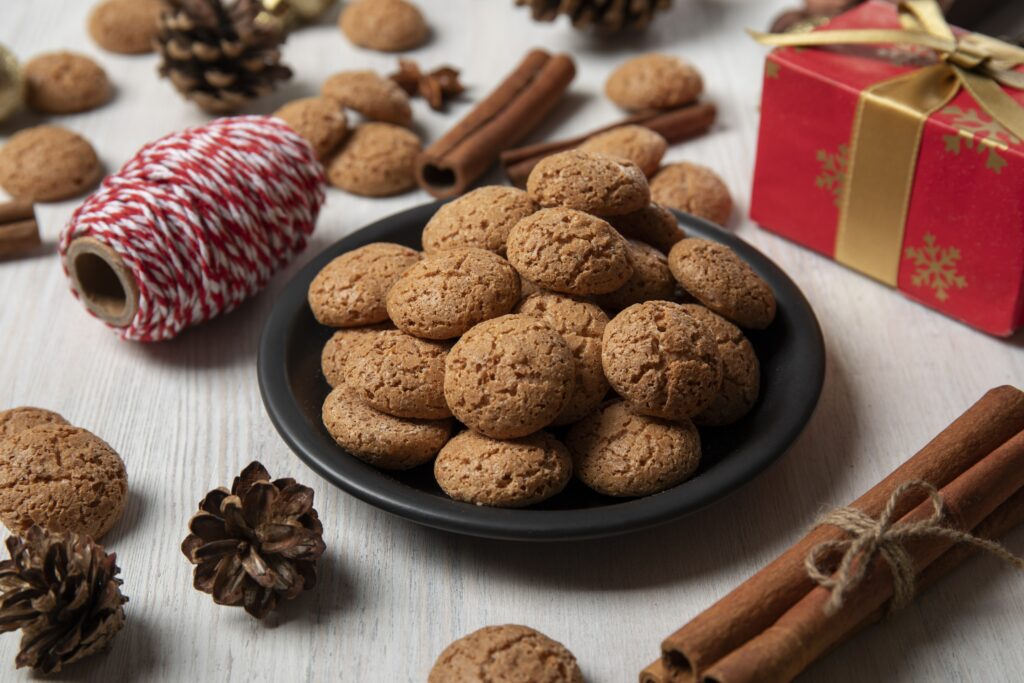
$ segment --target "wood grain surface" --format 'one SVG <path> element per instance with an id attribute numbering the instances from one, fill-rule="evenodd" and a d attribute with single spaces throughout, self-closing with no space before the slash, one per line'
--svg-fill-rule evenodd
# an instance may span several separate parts
<path id="1" fill-rule="evenodd" d="M 727 499 L 683 520 L 634 536 L 577 544 L 530 545 L 476 540 L 425 529 L 379 511 L 335 490 L 303 466 L 276 435 L 259 398 L 255 369 L 257 340 L 276 293 L 294 270 L 330 243 L 383 216 L 428 200 L 420 191 L 385 200 L 357 198 L 332 189 L 309 250 L 261 295 L 234 312 L 168 343 L 146 346 L 120 341 L 72 298 L 55 254 L 55 240 L 77 202 L 42 205 L 38 211 L 45 247 L 28 257 L 0 262 L 0 407 L 28 404 L 49 407 L 102 436 L 122 454 L 129 472 L 130 499 L 125 516 L 105 541 L 123 568 L 129 622 L 109 651 L 60 674 L 58 680 L 423 681 L 436 655 L 452 640 L 485 624 L 526 623 L 562 641 L 578 656 L 589 682 L 630 682 L 657 653 L 661 639 L 791 544 L 823 508 L 846 503 L 881 478 L 989 388 L 1002 383 L 1024 384 L 1024 336 L 998 340 L 953 322 L 831 262 L 759 229 L 745 218 L 751 189 L 764 50 L 743 35 L 742 27 L 764 28 L 785 0 L 705 3 L 681 0 L 644 35 L 602 41 L 558 25 L 538 25 L 510 0 L 419 0 L 434 30 L 431 42 L 411 55 L 429 68 L 447 62 L 463 69 L 469 98 L 442 115 L 415 101 L 415 120 L 425 139 L 436 139 L 534 45 L 573 53 L 579 72 L 568 97 L 533 139 L 569 135 L 612 121 L 620 114 L 601 94 L 609 69 L 626 57 L 656 49 L 686 56 L 698 65 L 722 114 L 710 136 L 670 149 L 669 158 L 707 163 L 725 178 L 738 204 L 731 229 L 779 263 L 803 289 L 819 316 L 828 348 L 828 374 L 819 408 L 807 429 L 780 463 Z M 191 588 L 191 568 L 179 550 L 189 516 L 206 490 L 225 484 L 254 457 L 276 476 L 294 476 L 314 487 L 328 547 L 318 587 L 259 624 L 239 610 L 220 607 Z M 803 681 L 1002 681 L 1024 671 L 1024 580 L 993 560 L 977 558 L 899 615 L 861 635 L 810 669 Z M 104 53 L 91 42 L 84 27 L 91 3 L 83 0 L 3 0 L 0 4 L 0 40 L 24 60 L 41 51 L 69 48 L 97 57 L 117 87 L 114 102 L 94 112 L 52 119 L 89 137 L 111 171 L 149 140 L 206 119 L 157 76 L 155 56 L 126 57 Z M 396 57 L 354 49 L 334 27 L 336 12 L 322 24 L 291 35 L 284 52 L 295 80 L 250 111 L 268 113 L 289 99 L 313 94 L 327 75 L 344 68 L 394 69 Z M 0 680 L 26 679 L 12 673 L 18 637 L 0 636 Z M 23 114 L 0 127 L 0 140 L 40 119 Z M 1016 551 L 1024 550 L 1024 532 L 1007 539 Z"/>

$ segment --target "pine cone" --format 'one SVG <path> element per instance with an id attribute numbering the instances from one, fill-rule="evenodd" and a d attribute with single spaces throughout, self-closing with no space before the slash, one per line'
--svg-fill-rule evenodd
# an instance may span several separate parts
<path id="1" fill-rule="evenodd" d="M 600 32 L 610 33 L 631 29 L 643 29 L 650 23 L 657 12 L 669 9 L 673 0 L 514 0 L 518 6 L 530 6 L 534 20 L 547 22 L 555 20 L 561 14 L 568 15 L 576 28 L 584 28 L 593 27 Z"/>
<path id="2" fill-rule="evenodd" d="M 182 544 L 182 552 L 195 565 L 194 586 L 197 590 L 211 594 L 217 604 L 235 606 L 242 605 L 250 615 L 260 619 L 274 609 L 279 597 L 291 599 L 316 585 L 316 562 L 325 550 L 321 524 L 313 504 L 314 491 L 289 478 L 270 481 L 270 475 L 260 463 L 252 462 L 234 480 L 231 491 L 220 487 L 208 493 L 189 523 L 190 534 Z"/>
<path id="3" fill-rule="evenodd" d="M 291 78 L 291 70 L 280 63 L 280 47 L 285 35 L 277 23 L 256 21 L 262 9 L 258 0 L 235 0 L 227 6 L 220 0 L 171 0 L 172 9 L 161 17 L 156 47 L 161 56 L 160 74 L 170 79 L 179 92 L 208 112 L 220 114 L 236 111 L 250 100 L 271 92 L 278 81 Z"/>
<path id="4" fill-rule="evenodd" d="M 11 558 L 0 563 L 0 634 L 22 628 L 22 639 L 16 661 L 17 667 L 27 666 L 48 673 L 60 671 L 61 667 L 96 652 L 106 646 L 124 624 L 123 604 L 129 599 L 121 593 L 115 554 L 108 554 L 89 538 L 72 533 L 49 533 L 33 525 L 22 537 L 12 536 L 5 541 Z"/>

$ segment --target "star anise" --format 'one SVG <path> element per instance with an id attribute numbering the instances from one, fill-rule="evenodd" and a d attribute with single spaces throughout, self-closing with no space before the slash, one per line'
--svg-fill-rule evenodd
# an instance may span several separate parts
<path id="1" fill-rule="evenodd" d="M 399 71 L 389 77 L 411 96 L 422 96 L 434 110 L 438 111 L 442 110 L 446 100 L 464 92 L 464 88 L 459 80 L 459 71 L 449 66 L 441 67 L 425 74 L 413 60 L 399 59 Z"/>

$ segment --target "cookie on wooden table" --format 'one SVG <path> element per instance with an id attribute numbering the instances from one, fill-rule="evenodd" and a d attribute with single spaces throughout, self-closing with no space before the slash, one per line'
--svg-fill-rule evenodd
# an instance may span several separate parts
<path id="1" fill-rule="evenodd" d="M 392 80 L 370 70 L 352 70 L 335 73 L 326 80 L 321 89 L 321 94 L 342 106 L 353 110 L 370 120 L 396 124 L 402 126 L 408 126 L 412 120 L 412 110 L 407 93 Z"/>
<path id="2" fill-rule="evenodd" d="M 394 195 L 415 187 L 414 162 L 421 149 L 421 141 L 415 133 L 403 127 L 387 123 L 371 122 L 358 125 L 339 150 L 326 164 L 327 178 L 332 186 L 357 195 L 377 197 Z"/>
<path id="3" fill-rule="evenodd" d="M 450 347 L 447 343 L 424 340 L 397 330 L 389 330 L 365 337 L 355 354 L 347 361 L 351 374 L 349 386 L 357 397 L 376 410 L 399 417 L 429 419 L 443 419 L 452 415 L 445 401 L 444 388 L 445 358 Z"/>
<path id="4" fill-rule="evenodd" d="M 111 99 L 113 90 L 105 71 L 92 59 L 84 55 L 67 51 L 59 51 L 39 55 L 26 62 L 23 69 L 26 92 L 26 103 L 33 109 L 42 113 L 63 114 L 82 112 L 101 106 Z"/>
<path id="5" fill-rule="evenodd" d="M 728 247 L 720 243 L 693 238 L 688 238 L 677 243 L 669 253 L 668 262 L 673 275 L 686 292 L 708 308 L 741 327 L 752 329 L 764 329 L 771 323 L 776 313 L 776 301 L 770 286 Z"/>
<path id="6" fill-rule="evenodd" d="M 0 411 L 0 444 L 5 439 L 15 436 L 21 432 L 34 427 L 45 424 L 67 425 L 68 423 L 65 418 L 57 413 L 46 409 L 24 406 Z M 0 451 L 2 451 L 2 445 L 0 445 Z"/>
<path id="7" fill-rule="evenodd" d="M 16 198 L 31 201 L 56 201 L 77 196 L 97 185 L 103 174 L 102 167 L 94 149 L 86 139 L 71 131 L 58 126 L 42 125 L 22 130 L 14 134 L 0 150 L 0 187 Z"/>
<path id="8" fill-rule="evenodd" d="M 651 300 L 673 300 L 676 286 L 676 282 L 668 266 L 666 256 L 653 247 L 635 240 L 628 241 L 633 274 L 623 286 L 612 292 L 594 297 L 595 302 L 604 309 L 611 311 L 619 311 L 631 305 Z"/>
<path id="9" fill-rule="evenodd" d="M 560 643 L 529 627 L 517 625 L 501 625 L 482 628 L 450 644 L 439 656 L 428 676 L 428 683 L 583 683 L 583 676 L 575 657 Z"/>
<path id="10" fill-rule="evenodd" d="M 666 490 L 688 479 L 698 467 L 701 456 L 700 436 L 690 420 L 668 421 L 640 414 L 623 401 L 613 401 L 574 425 L 566 436 L 566 442 L 573 456 L 575 476 L 592 489 L 609 496 L 636 497 L 650 495 Z"/>
<path id="11" fill-rule="evenodd" d="M 654 130 L 638 125 L 624 125 L 592 136 L 577 147 L 581 151 L 628 159 L 638 166 L 645 175 L 649 177 L 655 174 L 668 147 L 667 140 Z"/>
<path id="12" fill-rule="evenodd" d="M 339 19 L 339 26 L 348 39 L 357 46 L 385 52 L 395 52 L 413 49 L 423 44 L 429 36 L 429 29 L 421 12 L 414 4 L 405 0 L 359 0 L 346 4 Z"/>
<path id="13" fill-rule="evenodd" d="M 602 362 L 605 374 L 613 389 L 640 413 L 671 420 L 679 420 L 689 418 L 703 411 L 717 395 L 722 381 L 722 362 L 714 337 L 678 304 L 664 301 L 651 301 L 628 307 L 613 318 L 606 327 L 602 342 Z"/>
<path id="14" fill-rule="evenodd" d="M 635 111 L 673 108 L 695 101 L 703 89 L 702 77 L 694 66 L 672 55 L 649 53 L 627 60 L 612 72 L 605 83 L 605 92 L 609 99 L 627 110 Z"/>
<path id="15" fill-rule="evenodd" d="M 322 97 L 310 97 L 292 101 L 277 110 L 273 115 L 286 123 L 312 146 L 319 160 L 324 160 L 333 152 L 344 139 L 348 132 L 347 119 L 342 108 L 332 100 Z"/>
<path id="16" fill-rule="evenodd" d="M 508 236 L 514 226 L 523 218 L 535 212 L 539 208 L 523 190 L 508 186 L 484 186 L 471 191 L 456 199 L 441 206 L 424 227 L 422 235 L 423 249 L 427 254 L 462 247 L 478 247 L 505 256 Z"/>
<path id="17" fill-rule="evenodd" d="M 382 322 L 388 319 L 386 304 L 386 295 L 393 283 L 409 268 L 421 260 L 422 254 L 414 249 L 393 243 L 372 243 L 336 257 L 318 273 L 310 284 L 308 300 L 315 317 L 322 324 L 334 327 L 353 327 Z"/>
<path id="18" fill-rule="evenodd" d="M 332 387 L 347 383 L 351 378 L 352 374 L 348 363 L 351 357 L 360 355 L 362 344 L 386 331 L 395 329 L 389 322 L 375 325 L 340 329 L 333 333 L 323 348 L 321 355 L 321 369 L 327 383 Z"/>
<path id="19" fill-rule="evenodd" d="M 454 437 L 441 449 L 434 464 L 435 478 L 446 494 L 455 500 L 483 506 L 506 507 L 523 507 L 541 502 L 562 491 L 572 476 L 572 461 L 566 446 L 544 431 L 512 440 L 498 440 L 467 430 Z"/>
<path id="20" fill-rule="evenodd" d="M 673 245 L 687 236 L 675 216 L 669 210 L 658 204 L 652 203 L 637 211 L 624 215 L 608 217 L 608 222 L 626 238 L 635 239 L 650 245 L 667 254 Z"/>
<path id="21" fill-rule="evenodd" d="M 650 182 L 652 200 L 658 203 L 702 218 L 721 226 L 726 225 L 731 215 L 733 204 L 728 188 L 719 176 L 709 168 L 688 162 L 680 162 L 662 168 Z"/>
<path id="22" fill-rule="evenodd" d="M 138 54 L 151 52 L 158 32 L 158 22 L 162 13 L 168 10 L 168 4 L 163 0 L 104 0 L 96 5 L 88 17 L 88 31 L 95 42 L 108 51 L 123 54 Z"/>
<path id="23" fill-rule="evenodd" d="M 642 209 L 650 200 L 650 189 L 646 177 L 641 169 L 631 161 L 573 149 L 545 157 L 533 168 L 527 180 L 527 191 L 530 197 L 542 207 L 565 207 L 575 209 L 599 216 L 609 216 L 625 214 Z"/>

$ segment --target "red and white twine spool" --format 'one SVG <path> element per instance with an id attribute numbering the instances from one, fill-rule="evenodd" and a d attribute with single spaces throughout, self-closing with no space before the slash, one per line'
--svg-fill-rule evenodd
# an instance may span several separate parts
<path id="1" fill-rule="evenodd" d="M 75 241 L 90 238 L 116 253 L 136 283 L 138 296 L 134 316 L 123 325 L 113 325 L 124 339 L 154 341 L 172 338 L 188 327 L 230 310 L 257 291 L 306 244 L 324 200 L 325 175 L 311 146 L 280 120 L 260 115 L 224 118 L 162 138 L 144 147 L 75 211 L 61 238 L 59 247 L 65 272 L 69 273 L 68 250 Z M 83 294 L 73 287 L 76 298 Z"/>

